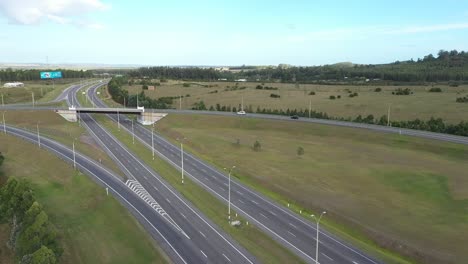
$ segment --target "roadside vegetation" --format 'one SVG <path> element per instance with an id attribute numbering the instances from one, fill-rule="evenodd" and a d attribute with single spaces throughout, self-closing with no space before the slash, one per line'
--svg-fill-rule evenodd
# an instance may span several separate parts
<path id="1" fill-rule="evenodd" d="M 9 180 L 9 184 L 14 181 L 23 182 L 33 190 L 33 196 L 44 212 L 38 215 L 36 221 L 45 220 L 49 225 L 41 224 L 41 232 L 55 230 L 58 246 L 63 249 L 63 253 L 56 260 L 60 263 L 164 263 L 170 262 L 164 254 L 154 243 L 152 239 L 127 210 L 116 200 L 111 196 L 106 196 L 105 190 L 92 181 L 89 177 L 73 170 L 72 166 L 64 162 L 54 155 L 18 138 L 0 133 L 0 149 L 5 157 L 1 170 L 0 183 L 2 190 L 9 189 L 6 184 L 8 178 L 16 180 Z M 19 262 L 21 253 L 16 258 L 6 244 L 9 240 L 12 229 L 12 218 L 8 217 L 0 226 L 0 263 L 11 264 Z M 28 241 L 23 239 L 28 232 L 24 229 L 26 233 L 18 236 L 17 243 L 33 244 L 33 248 L 38 247 L 35 239 Z M 51 256 L 49 251 L 41 249 L 41 256 Z M 2 194 L 1 208 L 4 209 L 4 195 Z M 53 262 L 32 262 L 27 263 L 55 263 Z M 47 236 L 43 241 L 47 241 L 52 236 Z M 44 217 L 46 211 L 47 217 Z"/>
<path id="2" fill-rule="evenodd" d="M 382 259 L 399 263 L 403 262 L 388 252 L 377 249 L 384 248 L 423 263 L 458 263 L 462 259 L 468 259 L 465 247 L 468 243 L 468 220 L 468 180 L 466 176 L 468 152 L 468 146 L 397 135 L 383 134 L 365 130 L 301 123 L 233 117 L 170 114 L 156 124 L 157 130 L 171 140 L 184 137 L 188 139 L 186 146 L 187 150 L 220 168 L 228 164 L 236 164 L 236 178 L 285 205 L 291 204 L 290 208 L 296 212 L 302 211 L 303 215 L 324 210 L 328 212 L 324 224 L 332 231 L 373 252 L 379 251 Z M 254 148 L 257 141 L 262 148 Z"/>

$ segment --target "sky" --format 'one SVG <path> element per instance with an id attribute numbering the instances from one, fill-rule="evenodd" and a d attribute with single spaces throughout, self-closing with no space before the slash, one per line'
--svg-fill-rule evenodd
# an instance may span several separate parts
<path id="1" fill-rule="evenodd" d="M 47 63 L 70 63 L 127 64 L 151 65 L 276 65 L 283 63 L 295 65 L 320 65 L 347 62 L 373 64 L 420 58 L 430 53 L 436 54 L 440 50 L 468 50 L 468 1 L 396 0 L 389 1 L 377 0 L 344 1 L 332 0 L 323 1 L 309 0 L 242 0 L 230 1 L 200 0 L 196 1 L 182 0 L 163 1 L 155 0 L 0 0 L 0 63 Z"/>

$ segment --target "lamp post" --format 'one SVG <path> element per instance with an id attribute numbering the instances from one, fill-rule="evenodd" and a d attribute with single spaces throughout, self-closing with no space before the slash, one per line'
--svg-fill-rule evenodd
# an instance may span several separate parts
<path id="1" fill-rule="evenodd" d="M 151 134 L 152 150 L 152 158 L 154 161 L 154 123 L 152 129 Z"/>
<path id="2" fill-rule="evenodd" d="M 75 151 L 75 139 L 74 139 L 72 144 L 73 154 L 73 165 L 74 169 L 76 168 L 76 164 Z"/>
<path id="3" fill-rule="evenodd" d="M 5 117 L 5 112 L 2 113 L 3 119 L 3 129 L 5 134 L 6 134 L 6 130 Z"/>
<path id="4" fill-rule="evenodd" d="M 323 211 L 317 219 L 315 215 L 311 215 L 316 221 L 316 253 L 315 260 L 316 264 L 318 264 L 318 254 L 319 236 L 319 226 L 321 218 L 326 214 L 326 211 Z"/>
<path id="5" fill-rule="evenodd" d="M 228 178 L 228 218 L 229 224 L 231 221 L 231 189 L 231 177 L 232 171 L 237 167 L 233 165 L 229 171 Z M 225 170 L 227 170 L 226 167 Z"/>
<path id="6" fill-rule="evenodd" d="M 179 141 L 180 141 L 181 151 L 181 181 L 183 185 L 184 183 L 184 155 L 183 144 L 183 140 L 186 140 L 185 136 L 184 138 L 183 138 L 179 140 L 179 138 L 176 139 Z"/>
<path id="7" fill-rule="evenodd" d="M 131 119 L 132 131 L 132 139 L 133 145 L 135 143 L 134 138 L 134 128 L 133 119 Z"/>
<path id="8" fill-rule="evenodd" d="M 37 123 L 37 136 L 39 149 L 41 146 L 41 144 L 39 130 L 39 123 Z"/>

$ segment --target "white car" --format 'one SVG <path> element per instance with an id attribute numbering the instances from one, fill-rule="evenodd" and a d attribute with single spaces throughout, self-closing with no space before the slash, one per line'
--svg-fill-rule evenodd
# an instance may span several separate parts
<path id="1" fill-rule="evenodd" d="M 238 111 L 237 114 L 240 115 L 246 115 L 246 112 L 242 110 L 240 111 Z"/>

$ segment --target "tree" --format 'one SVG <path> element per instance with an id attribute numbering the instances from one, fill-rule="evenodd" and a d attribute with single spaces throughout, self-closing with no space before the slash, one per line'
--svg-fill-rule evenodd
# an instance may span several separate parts
<path id="1" fill-rule="evenodd" d="M 304 155 L 304 151 L 303 147 L 299 146 L 297 149 L 297 155 L 300 156 Z"/>
<path id="2" fill-rule="evenodd" d="M 0 151 L 0 166 L 2 166 L 4 159 L 4 157 L 2 153 Z"/>
<path id="3" fill-rule="evenodd" d="M 45 246 L 42 246 L 32 254 L 31 262 L 29 263 L 34 264 L 53 264 L 57 263 L 57 260 L 55 255 L 53 251 Z"/>
<path id="4" fill-rule="evenodd" d="M 259 151 L 261 150 L 261 145 L 259 141 L 257 140 L 256 140 L 253 146 L 253 150 L 258 152 Z"/>

